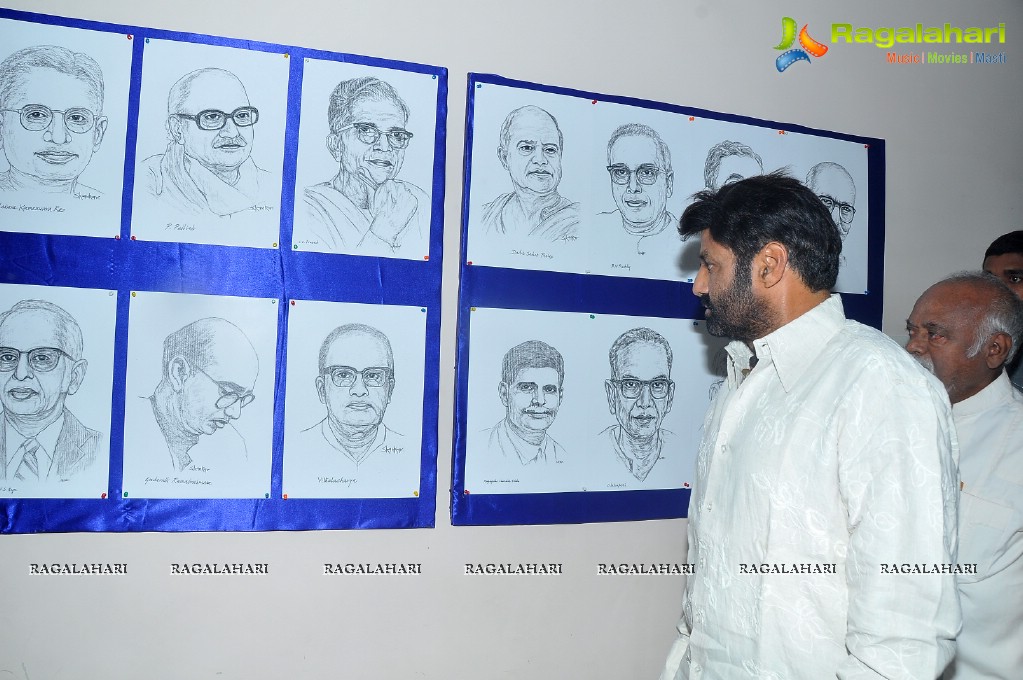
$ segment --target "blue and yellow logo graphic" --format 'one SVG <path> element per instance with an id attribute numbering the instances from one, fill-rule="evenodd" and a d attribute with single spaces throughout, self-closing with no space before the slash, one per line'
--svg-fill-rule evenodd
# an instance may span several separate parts
<path id="1" fill-rule="evenodd" d="M 776 67 L 779 72 L 783 72 L 790 66 L 798 61 L 804 61 L 811 62 L 810 56 L 819 58 L 825 55 L 830 47 L 818 42 L 808 35 L 807 24 L 798 32 L 798 40 L 801 48 L 790 49 L 797 38 L 797 23 L 792 17 L 783 17 L 782 22 L 783 34 L 781 42 L 773 49 L 778 50 L 787 50 L 776 58 Z"/>

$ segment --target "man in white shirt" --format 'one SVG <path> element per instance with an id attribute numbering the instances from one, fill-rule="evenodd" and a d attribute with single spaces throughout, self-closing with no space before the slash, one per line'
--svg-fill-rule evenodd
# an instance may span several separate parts
<path id="1" fill-rule="evenodd" d="M 820 680 L 824 678 L 937 678 L 952 657 L 960 616 L 952 571 L 956 546 L 955 443 L 950 407 L 942 386 L 884 334 L 845 318 L 840 297 L 828 294 L 837 277 L 841 237 L 826 208 L 810 190 L 792 178 L 772 172 L 698 194 L 679 222 L 682 236 L 701 235 L 701 265 L 693 289 L 707 309 L 707 327 L 712 334 L 730 337 L 728 377 L 714 398 L 706 418 L 689 511 L 689 560 L 696 567 L 685 588 L 678 638 L 669 655 L 662 678 L 754 678 L 758 680 Z"/>
<path id="2" fill-rule="evenodd" d="M 943 676 L 946 680 L 1017 679 L 1023 668 L 1023 459 L 1023 394 L 1014 390 L 1003 367 L 1017 354 L 1023 332 L 1023 303 L 1004 285 L 990 274 L 969 273 L 952 276 L 932 286 L 918 300 L 907 322 L 907 350 L 945 384 L 951 401 L 960 447 L 959 564 L 976 564 L 975 572 L 957 576 L 964 625 L 957 641 L 957 655 Z"/>

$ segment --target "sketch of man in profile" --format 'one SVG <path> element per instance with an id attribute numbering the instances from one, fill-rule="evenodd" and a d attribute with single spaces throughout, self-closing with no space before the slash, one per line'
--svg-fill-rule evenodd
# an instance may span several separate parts
<path id="1" fill-rule="evenodd" d="M 152 419 L 146 418 L 147 433 L 136 445 L 147 447 L 160 468 L 172 468 L 178 472 L 188 470 L 207 473 L 245 464 L 247 457 L 245 440 L 232 423 L 242 416 L 242 409 L 254 400 L 253 388 L 259 371 L 258 357 L 249 339 L 241 329 L 224 319 L 214 317 L 197 320 L 169 334 L 163 343 L 161 380 L 148 398 Z M 154 445 L 161 440 L 165 447 Z"/>
<path id="2" fill-rule="evenodd" d="M 23 48 L 8 56 L 0 65 L 0 147 L 10 168 L 0 174 L 0 192 L 62 194 L 89 199 L 100 198 L 100 192 L 78 181 L 102 143 L 109 122 L 103 114 L 104 84 L 101 68 L 90 56 L 52 44 Z"/>
<path id="3" fill-rule="evenodd" d="M 673 193 L 673 175 L 670 150 L 656 131 L 648 126 L 634 123 L 620 126 L 614 130 L 607 144 L 607 168 L 612 196 L 617 206 L 616 210 L 598 214 L 595 221 L 596 232 L 605 240 L 627 242 L 627 251 L 642 254 L 667 251 L 672 254 L 680 245 L 680 240 L 674 228 L 677 220 L 667 209 L 667 201 Z"/>
<path id="4" fill-rule="evenodd" d="M 296 440 L 298 455 L 306 457 L 306 468 L 321 474 L 333 470 L 351 471 L 364 470 L 368 466 L 377 470 L 385 469 L 388 462 L 395 462 L 406 447 L 405 437 L 382 422 L 395 386 L 393 351 L 388 337 L 378 329 L 364 324 L 351 323 L 337 327 L 327 335 L 320 348 L 315 386 L 320 402 L 325 405 L 327 413 L 321 421 L 301 432 Z"/>
<path id="5" fill-rule="evenodd" d="M 381 241 L 393 252 L 399 252 L 406 241 L 422 248 L 421 236 L 429 231 L 432 205 L 426 193 L 416 185 L 397 179 L 413 134 L 406 129 L 410 112 L 407 105 L 390 84 L 373 77 L 362 77 L 339 82 L 331 95 L 327 113 L 330 131 L 325 144 L 339 167 L 334 179 L 305 188 L 304 196 L 313 234 L 331 251 L 357 250 L 369 241 Z"/>
<path id="6" fill-rule="evenodd" d="M 763 163 L 761 157 L 757 154 L 747 145 L 740 142 L 726 140 L 716 144 L 709 149 L 706 157 L 704 171 L 705 185 L 707 189 L 714 191 L 727 184 L 752 176 L 763 174 Z"/>
<path id="7" fill-rule="evenodd" d="M 250 103 L 245 87 L 233 73 L 219 68 L 204 68 L 185 74 L 169 90 L 166 126 L 169 142 L 165 153 L 152 156 L 141 162 L 137 178 L 146 192 L 160 203 L 160 207 L 185 216 L 228 217 L 268 204 L 276 204 L 270 174 L 257 166 L 251 157 L 255 126 L 259 120 L 259 110 Z"/>
<path id="8" fill-rule="evenodd" d="M 818 197 L 829 211 L 836 226 L 839 230 L 843 240 L 848 236 L 856 213 L 855 205 L 856 189 L 852 176 L 843 166 L 837 163 L 825 161 L 814 165 L 808 172 L 805 183 Z"/>
<path id="9" fill-rule="evenodd" d="M 523 466 L 552 464 L 565 462 L 564 448 L 546 433 L 557 416 L 563 394 L 564 362 L 560 352 L 543 341 L 529 340 L 513 347 L 504 355 L 498 393 L 506 411 L 505 417 L 489 431 L 488 449 L 492 457 L 497 456 L 505 462 Z"/>
<path id="10" fill-rule="evenodd" d="M 672 407 L 674 384 L 670 377 L 672 350 L 664 337 L 649 328 L 634 328 L 619 336 L 608 351 L 612 377 L 604 382 L 610 412 L 616 417 L 618 424 L 608 427 L 598 435 L 601 442 L 607 445 L 622 465 L 639 481 L 644 481 L 663 452 L 671 449 L 675 442 L 675 434 L 662 427 L 663 420 Z"/>
<path id="11" fill-rule="evenodd" d="M 576 239 L 579 222 L 579 204 L 562 197 L 557 191 L 562 175 L 563 136 L 555 118 L 545 110 L 536 106 L 528 105 L 511 111 L 503 122 L 497 154 L 512 183 L 513 191 L 499 196 L 484 206 L 481 223 L 486 234 L 544 241 L 570 241 Z"/>
<path id="12" fill-rule="evenodd" d="M 0 315 L 0 402 L 4 413 L 0 430 L 0 479 L 29 482 L 68 481 L 89 468 L 95 461 L 101 433 L 84 426 L 66 406 L 66 399 L 80 388 L 87 370 L 87 362 L 83 357 L 83 338 L 78 322 L 61 307 L 46 301 L 22 300 Z"/>

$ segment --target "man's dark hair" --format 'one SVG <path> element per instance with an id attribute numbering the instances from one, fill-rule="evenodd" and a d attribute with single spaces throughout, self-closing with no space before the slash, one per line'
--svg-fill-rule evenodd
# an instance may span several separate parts
<path id="1" fill-rule="evenodd" d="M 795 179 L 778 171 L 752 177 L 721 187 L 718 191 L 705 190 L 694 195 L 694 201 L 685 210 L 680 220 L 679 233 L 684 239 L 708 230 L 714 240 L 731 250 L 736 257 L 736 276 L 749 276 L 753 257 L 769 242 L 775 241 L 787 247 L 790 264 L 810 291 L 830 290 L 836 283 L 842 246 L 841 236 L 828 211 L 813 192 Z"/>
<path id="2" fill-rule="evenodd" d="M 1009 254 L 1023 254 L 1023 230 L 1018 230 L 1001 235 L 995 239 L 988 248 L 985 253 L 984 258 Z"/>
<path id="3" fill-rule="evenodd" d="M 502 382 L 509 386 L 513 383 L 520 370 L 527 368 L 552 368 L 558 372 L 560 389 L 564 378 L 564 364 L 562 356 L 559 351 L 546 343 L 536 340 L 531 340 L 519 344 L 512 348 L 505 354 L 502 364 Z"/>

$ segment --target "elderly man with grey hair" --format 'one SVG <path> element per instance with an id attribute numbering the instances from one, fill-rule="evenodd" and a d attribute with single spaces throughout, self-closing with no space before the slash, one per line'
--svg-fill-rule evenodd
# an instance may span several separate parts
<path id="1" fill-rule="evenodd" d="M 251 158 L 255 126 L 259 119 L 259 110 L 250 103 L 245 87 L 233 73 L 219 68 L 203 68 L 187 74 L 174 83 L 168 95 L 166 128 L 170 140 L 165 153 L 149 157 L 141 164 L 137 179 L 147 193 L 159 202 L 161 207 L 183 216 L 229 218 L 277 202 L 270 193 L 274 188 L 269 173 L 258 167 Z"/>
<path id="2" fill-rule="evenodd" d="M 483 206 L 481 220 L 484 232 L 500 237 L 507 236 L 522 240 L 555 241 L 573 241 L 578 237 L 579 215 L 579 204 L 561 196 L 557 190 L 562 177 L 563 135 L 554 116 L 544 109 L 530 104 L 511 111 L 505 119 L 500 130 L 497 156 L 512 182 L 512 191 L 501 195 Z"/>
<path id="3" fill-rule="evenodd" d="M 611 378 L 605 381 L 605 386 L 609 410 L 618 423 L 600 432 L 599 438 L 611 451 L 620 464 L 638 481 L 644 481 L 664 452 L 669 452 L 677 444 L 674 433 L 662 427 L 663 420 L 672 407 L 674 384 L 670 377 L 672 358 L 671 347 L 663 336 L 649 328 L 634 328 L 620 335 L 611 346 L 609 353 Z"/>
<path id="4" fill-rule="evenodd" d="M 63 194 L 89 199 L 100 198 L 100 192 L 78 181 L 103 141 L 108 121 L 102 114 L 104 98 L 104 82 L 100 66 L 89 56 L 52 44 L 24 48 L 13 53 L 0 63 L 0 148 L 7 161 L 8 169 L 0 174 L 0 192 Z"/>
<path id="5" fill-rule="evenodd" d="M 80 388 L 86 373 L 87 361 L 82 358 L 83 346 L 82 333 L 76 320 L 61 307 L 42 300 L 22 300 L 0 315 L 0 400 L 3 416 L 0 426 L 0 479 L 25 483 L 70 480 L 94 464 L 102 433 L 84 426 L 65 405 L 66 399 Z"/>
<path id="6" fill-rule="evenodd" d="M 916 303 L 907 321 L 908 351 L 941 380 L 949 394 L 960 447 L 959 476 L 959 564 L 977 565 L 972 572 L 957 577 L 963 620 L 955 658 L 942 677 L 948 680 L 1016 677 L 1023 665 L 1023 646 L 1019 645 L 1023 622 L 1023 395 L 1013 388 L 1003 367 L 1018 353 L 1023 336 L 1023 303 L 997 277 L 981 272 L 956 274 L 928 288 Z"/>
<path id="7" fill-rule="evenodd" d="M 670 149 L 655 130 L 647 125 L 633 123 L 618 126 L 610 136 L 607 146 L 607 167 L 612 197 L 617 207 L 614 211 L 598 213 L 594 222 L 596 231 L 615 253 L 674 255 L 681 243 L 675 227 L 677 220 L 667 209 L 667 202 L 673 192 L 673 175 Z"/>
<path id="8" fill-rule="evenodd" d="M 340 82 L 332 92 L 327 114 L 330 132 L 326 141 L 327 147 L 339 167 L 334 179 L 305 188 L 304 197 L 313 235 L 328 251 L 349 252 L 381 243 L 394 254 L 406 253 L 412 248 L 423 248 L 422 235 L 430 233 L 431 203 L 425 192 L 413 184 L 397 179 L 413 134 L 407 130 L 410 109 L 391 85 L 374 77 L 361 77 Z"/>

